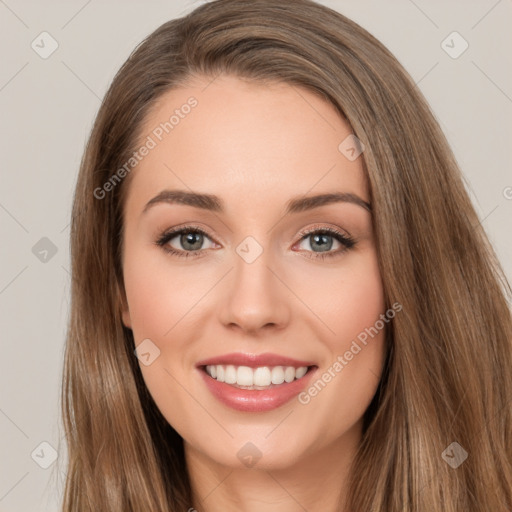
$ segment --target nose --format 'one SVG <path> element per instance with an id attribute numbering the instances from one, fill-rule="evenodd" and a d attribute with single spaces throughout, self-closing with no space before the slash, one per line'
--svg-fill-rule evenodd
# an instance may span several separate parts
<path id="1" fill-rule="evenodd" d="M 250 263 L 235 254 L 233 270 L 226 277 L 226 281 L 223 291 L 222 303 L 219 309 L 220 320 L 222 324 L 231 329 L 237 329 L 246 333 L 256 334 L 263 329 L 282 329 L 288 324 L 290 317 L 289 301 L 292 294 L 282 282 L 286 281 L 269 259 L 265 250 L 256 260 Z"/>

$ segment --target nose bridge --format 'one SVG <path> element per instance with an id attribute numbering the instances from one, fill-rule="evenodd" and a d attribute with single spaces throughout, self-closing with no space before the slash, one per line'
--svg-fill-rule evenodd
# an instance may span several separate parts
<path id="1" fill-rule="evenodd" d="M 265 288 L 272 287 L 270 280 L 272 274 L 269 269 L 272 264 L 270 260 L 268 246 L 264 250 L 263 246 L 252 237 L 248 237 L 235 248 L 236 256 L 234 259 L 234 267 L 233 278 L 235 282 L 234 286 L 242 291 L 245 289 L 259 290 L 263 293 Z"/>
<path id="2" fill-rule="evenodd" d="M 233 261 L 234 268 L 230 278 L 222 311 L 222 319 L 225 324 L 236 324 L 245 330 L 255 330 L 268 324 L 274 324 L 281 327 L 287 320 L 288 312 L 283 287 L 272 271 L 273 263 L 267 237 L 266 242 L 260 237 L 261 242 L 253 236 L 247 236 L 236 246 Z"/>

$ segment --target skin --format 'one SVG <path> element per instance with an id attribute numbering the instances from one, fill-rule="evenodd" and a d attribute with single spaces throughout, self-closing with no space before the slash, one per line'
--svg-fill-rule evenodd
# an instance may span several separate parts
<path id="1" fill-rule="evenodd" d="M 333 203 L 308 211 L 284 215 L 286 202 L 293 197 L 348 191 L 370 202 L 360 157 L 350 162 L 337 147 L 352 131 L 331 105 L 306 90 L 285 84 L 260 85 L 223 75 L 214 80 L 197 77 L 184 87 L 167 92 L 146 118 L 143 138 L 193 95 L 199 104 L 137 165 L 133 172 L 124 209 L 123 271 L 126 293 L 123 323 L 133 330 L 136 346 L 148 337 L 161 353 L 149 366 L 139 364 L 146 384 L 162 414 L 183 438 L 196 510 L 210 512 L 229 510 L 260 511 L 338 510 L 336 503 L 345 497 L 347 473 L 361 437 L 362 417 L 377 389 L 385 357 L 383 328 L 306 406 L 294 399 L 275 410 L 251 414 L 230 409 L 211 395 L 195 365 L 199 360 L 232 352 L 260 353 L 270 352 L 316 363 L 318 377 L 346 352 L 357 335 L 374 324 L 385 308 L 370 211 L 351 203 Z M 154 243 L 164 231 L 191 222 L 207 231 L 200 257 L 181 258 L 167 253 Z M 225 213 L 211 212 L 187 205 L 159 203 L 142 213 L 146 203 L 164 189 L 182 189 L 219 195 L 226 205 Z M 301 229 L 333 227 L 357 240 L 355 247 L 326 260 L 314 259 L 320 251 L 310 236 L 300 237 Z M 263 253 L 250 265 L 236 253 L 236 247 L 249 235 L 261 245 Z M 255 445 L 262 456 L 254 467 L 247 467 L 236 454 L 248 441 Z M 186 253 L 178 235 L 168 244 Z M 333 237 L 331 253 L 345 249 Z"/>

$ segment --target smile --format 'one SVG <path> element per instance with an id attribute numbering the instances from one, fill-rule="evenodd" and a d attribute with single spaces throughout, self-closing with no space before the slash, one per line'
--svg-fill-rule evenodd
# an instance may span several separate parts
<path id="1" fill-rule="evenodd" d="M 196 365 L 206 386 L 213 396 L 224 405 L 236 410 L 246 412 L 263 412 L 278 408 L 291 400 L 304 389 L 319 366 L 307 361 L 301 361 L 273 354 L 261 354 L 257 355 L 237 353 L 232 353 L 202 361 Z"/>

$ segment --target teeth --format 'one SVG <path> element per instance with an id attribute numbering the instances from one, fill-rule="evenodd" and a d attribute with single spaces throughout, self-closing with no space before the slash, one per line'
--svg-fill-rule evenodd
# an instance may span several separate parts
<path id="1" fill-rule="evenodd" d="M 252 368 L 245 366 L 223 365 L 208 365 L 205 370 L 210 376 L 218 381 L 244 388 L 253 389 L 261 387 L 268 387 L 272 384 L 277 385 L 284 383 L 289 383 L 304 376 L 308 372 L 308 367 L 298 367 L 300 368 L 278 366 L 270 368 L 265 366 L 263 367 Z"/>
<path id="2" fill-rule="evenodd" d="M 253 370 L 249 367 L 244 366 L 240 366 L 237 370 L 236 379 L 236 383 L 240 385 L 247 386 L 252 386 L 254 383 L 254 374 Z"/>
<path id="3" fill-rule="evenodd" d="M 267 367 L 259 367 L 254 370 L 253 375 L 254 385 L 261 386 L 268 386 L 271 381 L 271 370 Z"/>
<path id="4" fill-rule="evenodd" d="M 291 367 L 286 367 L 285 371 L 284 372 L 284 380 L 288 383 L 293 381 L 294 379 L 295 381 L 295 368 Z"/>
<path id="5" fill-rule="evenodd" d="M 272 375 L 271 379 L 272 383 L 278 385 L 283 383 L 285 379 L 284 378 L 284 370 L 282 366 L 278 366 L 280 367 L 274 367 L 272 370 Z"/>
<path id="6" fill-rule="evenodd" d="M 297 369 L 295 373 L 295 376 L 297 379 L 303 377 L 307 372 L 308 368 L 306 367 L 301 367 Z"/>
<path id="7" fill-rule="evenodd" d="M 224 382 L 228 384 L 235 384 L 237 381 L 237 373 L 235 368 L 233 365 L 230 365 L 226 366 L 225 371 Z"/>

